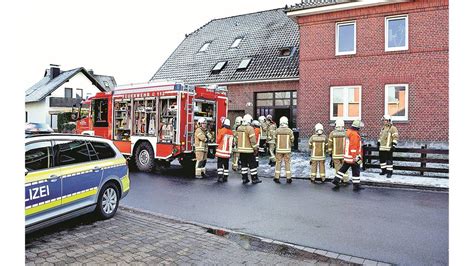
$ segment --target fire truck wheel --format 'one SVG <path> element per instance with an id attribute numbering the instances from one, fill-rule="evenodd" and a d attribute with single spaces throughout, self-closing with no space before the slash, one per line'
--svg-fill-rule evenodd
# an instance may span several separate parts
<path id="1" fill-rule="evenodd" d="M 145 172 L 150 172 L 154 169 L 155 163 L 153 149 L 149 143 L 147 142 L 141 142 L 138 146 L 135 151 L 134 157 L 135 159 L 135 163 L 138 169 L 139 170 Z"/>

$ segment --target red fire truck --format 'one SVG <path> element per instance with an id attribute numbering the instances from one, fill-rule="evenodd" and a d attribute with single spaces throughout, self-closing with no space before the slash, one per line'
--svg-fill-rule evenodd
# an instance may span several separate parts
<path id="1" fill-rule="evenodd" d="M 194 167 L 193 136 L 196 121 L 200 118 L 205 118 L 210 132 L 213 138 L 209 144 L 211 157 L 216 148 L 215 139 L 217 129 L 221 127 L 228 110 L 228 100 L 225 89 L 215 86 L 196 86 L 175 82 L 152 82 L 154 83 L 135 84 L 119 86 L 110 92 L 100 92 L 83 102 L 79 110 L 73 110 L 74 116 L 78 118 L 76 125 L 76 133 L 81 134 L 96 135 L 111 139 L 121 152 L 132 160 L 140 171 L 151 171 L 157 163 L 167 166 L 177 157 L 184 168 Z"/>

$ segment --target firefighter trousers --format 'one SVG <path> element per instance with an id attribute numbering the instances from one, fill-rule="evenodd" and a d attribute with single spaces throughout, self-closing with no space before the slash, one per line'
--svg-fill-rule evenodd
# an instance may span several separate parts
<path id="1" fill-rule="evenodd" d="M 281 164 L 282 160 L 283 160 L 285 164 L 286 176 L 287 179 L 291 179 L 291 153 L 276 153 L 275 158 L 276 158 L 275 173 L 275 179 L 279 179 L 280 178 L 281 168 Z"/>
<path id="2" fill-rule="evenodd" d="M 338 168 L 339 170 L 342 166 L 344 162 L 344 159 L 333 159 L 334 167 L 336 173 L 337 175 Z M 344 183 L 350 182 L 349 181 L 349 176 L 347 172 L 343 174 L 343 178 L 342 179 Z"/>
<path id="3" fill-rule="evenodd" d="M 310 178 L 314 181 L 317 175 L 317 171 L 319 167 L 319 175 L 322 181 L 324 181 L 326 176 L 325 175 L 325 160 L 311 160 L 311 174 Z"/>
<path id="4" fill-rule="evenodd" d="M 384 168 L 387 172 L 393 172 L 393 152 L 391 151 L 379 151 L 380 168 L 381 168 L 383 172 Z"/>
<path id="5" fill-rule="evenodd" d="M 218 176 L 220 177 L 224 177 L 225 180 L 227 180 L 229 173 L 229 158 L 223 158 L 217 157 L 217 168 Z"/>
<path id="6" fill-rule="evenodd" d="M 269 143 L 269 150 L 270 156 L 269 160 L 272 162 L 275 162 L 276 161 L 275 152 L 275 143 Z"/>
<path id="7" fill-rule="evenodd" d="M 232 169 L 235 171 L 239 170 L 238 169 L 239 157 L 239 153 L 237 152 L 233 152 L 232 163 Z"/>
<path id="8" fill-rule="evenodd" d="M 240 153 L 241 167 L 241 172 L 243 181 L 248 179 L 248 173 L 250 172 L 252 179 L 257 179 L 258 175 L 257 174 L 258 170 L 258 165 L 255 159 L 255 155 L 252 153 Z"/>
<path id="9" fill-rule="evenodd" d="M 337 171 L 336 177 L 340 179 L 343 179 L 343 175 L 351 168 L 352 174 L 352 180 L 353 184 L 359 184 L 360 182 L 360 165 L 357 163 L 350 164 L 346 162 L 344 162 L 341 168 L 340 167 Z"/>
<path id="10" fill-rule="evenodd" d="M 196 178 L 202 178 L 202 174 L 206 172 L 205 168 L 207 160 L 207 152 L 197 151 L 195 152 L 196 158 L 195 174 Z"/>

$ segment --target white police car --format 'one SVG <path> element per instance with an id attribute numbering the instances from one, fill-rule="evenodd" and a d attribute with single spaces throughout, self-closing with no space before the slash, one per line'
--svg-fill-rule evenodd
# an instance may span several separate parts
<path id="1" fill-rule="evenodd" d="M 25 136 L 25 217 L 27 233 L 52 224 L 84 214 L 95 211 L 100 218 L 105 219 L 111 218 L 116 213 L 120 200 L 126 196 L 130 187 L 129 174 L 126 160 L 114 145 L 112 141 L 98 137 L 60 134 L 34 134 Z"/>

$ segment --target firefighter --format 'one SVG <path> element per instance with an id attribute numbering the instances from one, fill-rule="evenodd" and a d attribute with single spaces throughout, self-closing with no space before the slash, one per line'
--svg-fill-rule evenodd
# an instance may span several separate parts
<path id="1" fill-rule="evenodd" d="M 266 120 L 267 118 L 267 140 L 270 156 L 269 161 L 269 165 L 271 166 L 275 166 L 275 160 L 276 162 L 275 153 L 275 135 L 277 127 L 275 122 L 272 120 L 272 116 L 271 115 L 267 115 Z"/>
<path id="2" fill-rule="evenodd" d="M 229 159 L 231 154 L 234 135 L 230 127 L 230 119 L 225 119 L 223 123 L 223 127 L 220 129 L 218 131 L 216 143 L 218 144 L 216 151 L 217 162 L 218 182 L 227 182 L 229 173 Z"/>
<path id="3" fill-rule="evenodd" d="M 196 129 L 194 133 L 194 141 L 196 160 L 195 174 L 196 178 L 200 178 L 207 177 L 205 173 L 206 171 L 205 167 L 207 161 L 208 143 L 211 137 L 207 130 L 207 123 L 205 118 L 199 118 Z"/>
<path id="4" fill-rule="evenodd" d="M 397 144 L 399 138 L 397 129 L 392 123 L 390 115 L 384 115 L 382 119 L 384 124 L 383 128 L 381 130 L 379 138 L 377 144 L 379 150 L 380 164 L 381 171 L 380 175 L 384 175 L 387 174 L 387 178 L 391 178 L 393 171 L 393 152 Z"/>
<path id="5" fill-rule="evenodd" d="M 310 166 L 311 164 L 311 174 L 310 179 L 312 183 L 315 183 L 317 179 L 323 183 L 325 182 L 325 163 L 327 144 L 327 138 L 323 131 L 323 125 L 319 123 L 315 125 L 315 134 L 312 135 L 309 140 L 309 147 L 311 151 Z M 319 178 L 316 178 L 318 167 L 319 169 Z"/>
<path id="6" fill-rule="evenodd" d="M 281 163 L 283 159 L 285 163 L 286 177 L 286 183 L 292 183 L 291 174 L 291 148 L 294 141 L 294 135 L 292 130 L 288 126 L 288 118 L 283 115 L 280 119 L 280 124 L 279 128 L 275 131 L 276 149 L 276 154 L 275 156 L 276 160 L 274 182 L 280 183 L 279 179 L 280 177 Z"/>
<path id="7" fill-rule="evenodd" d="M 266 151 L 266 147 L 267 143 L 266 142 L 267 136 L 267 132 L 268 124 L 267 124 L 265 116 L 260 116 L 258 119 L 258 120 L 260 124 L 260 129 L 261 133 L 260 136 L 259 149 L 259 153 L 263 155 L 265 155 Z"/>
<path id="8" fill-rule="evenodd" d="M 236 133 L 237 129 L 241 124 L 242 122 L 242 118 L 241 116 L 237 116 L 235 120 L 234 125 L 232 130 L 234 134 L 234 139 L 233 144 L 234 142 L 232 161 L 232 167 L 233 171 L 237 171 L 238 170 L 239 162 L 239 154 L 237 151 L 237 137 Z"/>
<path id="9" fill-rule="evenodd" d="M 261 139 L 261 129 L 260 122 L 256 120 L 253 120 L 252 123 L 252 127 L 254 128 L 257 144 L 259 144 Z M 259 151 L 255 157 L 257 163 L 257 167 L 259 165 L 259 161 L 260 145 L 259 147 Z"/>
<path id="10" fill-rule="evenodd" d="M 250 125 L 252 121 L 252 115 L 246 114 L 242 121 L 242 125 L 237 128 L 237 150 L 240 155 L 241 165 L 242 166 L 241 171 L 242 176 L 243 184 L 250 182 L 248 176 L 249 171 L 252 179 L 252 185 L 263 182 L 258 178 L 257 169 L 258 166 L 255 157 L 258 153 L 258 144 L 256 140 L 254 128 Z"/>
<path id="11" fill-rule="evenodd" d="M 335 123 L 335 130 L 331 131 L 328 137 L 328 152 L 331 157 L 331 165 L 336 171 L 341 168 L 344 160 L 344 141 L 346 134 L 344 127 L 345 122 L 341 119 L 337 119 Z M 347 173 L 344 173 L 343 178 L 342 184 L 346 186 L 349 182 L 349 177 Z"/>
<path id="12" fill-rule="evenodd" d="M 346 173 L 350 167 L 352 171 L 352 176 L 353 190 L 357 191 L 362 189 L 360 185 L 360 165 L 362 162 L 361 139 L 359 131 L 363 124 L 360 120 L 354 120 L 352 124 L 350 129 L 347 130 L 346 135 L 344 147 L 344 162 L 341 168 L 337 169 L 337 173 L 335 179 L 334 177 L 333 184 L 335 185 L 334 189 L 339 189 L 339 184 L 345 172 Z"/>

